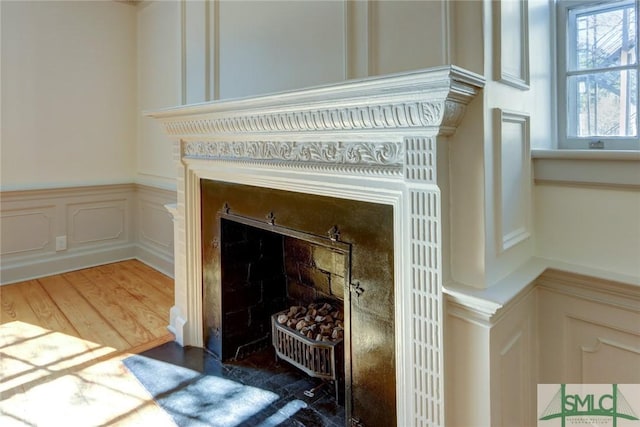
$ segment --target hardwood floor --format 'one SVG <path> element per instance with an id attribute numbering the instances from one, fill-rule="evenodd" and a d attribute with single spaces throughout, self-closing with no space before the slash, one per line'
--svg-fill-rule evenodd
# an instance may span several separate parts
<path id="1" fill-rule="evenodd" d="M 125 368 L 121 361 L 130 355 L 172 340 L 173 336 L 167 330 L 170 309 L 173 304 L 173 280 L 140 262 L 130 260 L 0 287 L 0 426 L 23 426 L 174 425 L 170 418 L 157 406 L 146 391 Z"/>

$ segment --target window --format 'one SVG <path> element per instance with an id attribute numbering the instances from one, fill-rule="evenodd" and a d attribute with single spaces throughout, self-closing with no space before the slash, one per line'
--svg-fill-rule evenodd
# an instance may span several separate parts
<path id="1" fill-rule="evenodd" d="M 633 0 L 608 1 L 604 2 L 559 0 L 558 17 L 559 26 L 558 45 L 559 148 L 640 149 L 638 107 L 638 82 L 639 74 L 638 51 L 638 2 Z"/>

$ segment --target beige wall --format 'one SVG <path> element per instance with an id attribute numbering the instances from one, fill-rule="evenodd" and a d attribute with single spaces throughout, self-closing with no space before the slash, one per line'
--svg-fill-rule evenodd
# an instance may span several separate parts
<path id="1" fill-rule="evenodd" d="M 593 274 L 598 274 L 597 270 L 614 274 L 623 280 L 626 275 L 629 281 L 633 280 L 640 281 L 640 191 L 636 188 L 617 188 L 595 187 L 547 183 L 535 186 L 537 250 L 539 256 L 575 265 L 580 265 L 593 270 Z"/>
<path id="2" fill-rule="evenodd" d="M 1 185 L 3 190 L 131 182 L 135 174 L 136 102 L 136 31 L 136 9 L 128 4 L 109 1 L 89 2 L 68 2 L 2 1 L 2 128 Z"/>

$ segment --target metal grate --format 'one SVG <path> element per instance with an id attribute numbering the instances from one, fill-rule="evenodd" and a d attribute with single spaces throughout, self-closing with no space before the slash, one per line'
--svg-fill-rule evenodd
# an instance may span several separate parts
<path id="1" fill-rule="evenodd" d="M 284 310 L 271 316 L 272 330 L 272 342 L 278 357 L 290 363 L 312 377 L 334 381 L 336 392 L 336 400 L 338 400 L 338 381 L 340 372 L 338 363 L 342 362 L 344 348 L 342 339 L 335 341 L 318 341 L 310 339 L 284 325 L 277 323 L 277 316 L 288 311 Z"/>

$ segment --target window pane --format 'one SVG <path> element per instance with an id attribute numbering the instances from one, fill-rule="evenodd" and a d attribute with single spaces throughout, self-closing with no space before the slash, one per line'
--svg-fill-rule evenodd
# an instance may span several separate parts
<path id="1" fill-rule="evenodd" d="M 575 56 L 571 62 L 573 70 L 585 70 L 631 64 L 637 63 L 635 46 L 637 38 L 637 20 L 636 12 L 632 2 L 623 7 L 595 10 L 591 9 L 584 12 L 575 12 L 575 30 L 574 47 Z"/>
<path id="2" fill-rule="evenodd" d="M 637 94 L 638 75 L 636 70 L 626 70 L 590 74 L 568 77 L 569 105 L 575 108 L 569 108 L 568 133 L 570 137 L 608 136 L 616 136 L 633 137 L 638 135 L 637 122 L 637 109 L 638 105 Z"/>

